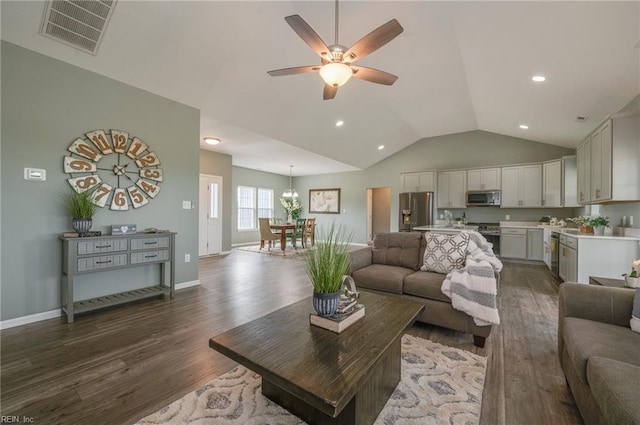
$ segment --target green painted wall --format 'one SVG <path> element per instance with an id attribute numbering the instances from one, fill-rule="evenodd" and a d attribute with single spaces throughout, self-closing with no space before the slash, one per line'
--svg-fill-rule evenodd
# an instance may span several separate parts
<path id="1" fill-rule="evenodd" d="M 570 149 L 482 131 L 468 132 L 422 139 L 399 152 L 363 171 L 331 174 L 296 178 L 293 183 L 301 196 L 305 214 L 308 214 L 308 190 L 320 188 L 341 188 L 341 214 L 315 214 L 320 225 L 335 221 L 353 228 L 355 234 L 354 242 L 364 243 L 366 239 L 366 188 L 391 187 L 391 231 L 397 230 L 398 195 L 400 191 L 400 173 L 433 169 L 443 170 L 447 169 L 481 167 L 545 161 L 576 153 Z M 497 221 L 504 220 L 504 215 L 514 210 L 503 210 L 495 207 L 476 212 L 482 215 L 483 221 Z M 544 209 L 517 210 L 519 220 L 536 220 L 549 211 Z M 552 211 L 559 216 L 571 216 L 574 209 L 560 209 Z M 467 215 L 469 221 L 474 220 L 473 216 Z"/>
<path id="2" fill-rule="evenodd" d="M 107 231 L 109 225 L 116 223 L 136 223 L 139 229 L 154 227 L 176 230 L 177 283 L 198 280 L 197 262 L 184 263 L 184 254 L 190 253 L 193 259 L 197 256 L 198 209 L 182 210 L 182 200 L 198 201 L 199 114 L 198 110 L 33 52 L 3 41 L 1 48 L 2 117 L 1 200 L 1 294 L 2 320 L 58 309 L 60 305 L 61 243 L 58 238 L 61 233 L 71 230 L 71 222 L 60 206 L 59 195 L 68 186 L 61 162 L 70 143 L 85 132 L 97 129 L 123 129 L 148 142 L 161 159 L 165 175 L 160 194 L 145 207 L 125 212 L 118 212 L 102 209 L 94 219 L 94 230 Z M 78 289 L 83 297 L 96 296 L 106 292 L 130 289 L 132 282 L 151 281 L 157 277 L 157 266 L 153 266 L 87 275 Z M 22 176 L 24 167 L 46 168 L 48 179 L 44 182 L 25 181 Z"/>

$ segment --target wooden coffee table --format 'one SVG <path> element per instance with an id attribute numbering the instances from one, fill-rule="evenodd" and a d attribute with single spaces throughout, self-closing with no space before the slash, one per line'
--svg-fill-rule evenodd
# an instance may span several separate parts
<path id="1" fill-rule="evenodd" d="M 422 304 L 370 293 L 362 293 L 360 301 L 366 306 L 366 316 L 340 334 L 335 333 L 310 325 L 308 316 L 313 310 L 311 298 L 305 299 L 209 339 L 209 346 L 262 376 L 262 394 L 310 424 L 372 424 L 400 380 L 400 364 L 401 338 L 406 328 L 412 325 L 416 317 L 425 308 Z"/>

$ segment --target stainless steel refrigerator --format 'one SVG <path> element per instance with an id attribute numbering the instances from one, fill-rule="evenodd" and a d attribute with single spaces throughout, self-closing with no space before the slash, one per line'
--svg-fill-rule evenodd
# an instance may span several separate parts
<path id="1" fill-rule="evenodd" d="M 434 224 L 433 196 L 433 192 L 413 192 L 409 193 L 399 193 L 399 231 L 412 231 L 414 227 L 431 225 Z"/>

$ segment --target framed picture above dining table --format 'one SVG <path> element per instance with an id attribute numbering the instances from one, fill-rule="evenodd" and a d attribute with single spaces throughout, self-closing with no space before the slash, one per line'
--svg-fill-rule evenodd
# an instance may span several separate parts
<path id="1" fill-rule="evenodd" d="M 340 214 L 340 188 L 332 188 L 330 189 L 309 189 L 309 213 Z"/>

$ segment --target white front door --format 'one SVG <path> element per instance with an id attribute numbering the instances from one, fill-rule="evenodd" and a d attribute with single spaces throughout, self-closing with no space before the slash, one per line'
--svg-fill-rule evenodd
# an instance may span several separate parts
<path id="1" fill-rule="evenodd" d="M 223 180 L 221 176 L 200 175 L 199 196 L 199 256 L 205 256 L 221 253 L 222 193 L 222 186 Z"/>

